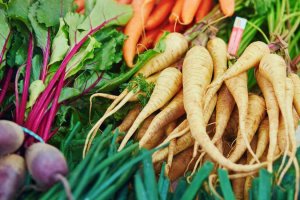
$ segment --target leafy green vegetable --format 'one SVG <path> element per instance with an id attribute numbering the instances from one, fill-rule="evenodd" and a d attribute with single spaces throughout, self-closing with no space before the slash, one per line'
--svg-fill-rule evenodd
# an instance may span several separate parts
<path id="1" fill-rule="evenodd" d="M 30 21 L 32 27 L 34 31 L 37 42 L 37 46 L 41 48 L 42 50 L 46 48 L 47 42 L 47 37 L 48 33 L 46 27 L 43 25 L 38 23 L 37 19 L 36 18 L 37 10 L 39 3 L 40 2 L 35 2 L 34 5 L 33 3 L 29 9 L 29 13 L 28 17 Z"/>
<path id="2" fill-rule="evenodd" d="M 66 100 L 79 95 L 80 94 L 82 93 L 77 89 L 76 88 L 64 87 L 59 98 L 59 102 L 62 102 Z"/>
<path id="3" fill-rule="evenodd" d="M 29 89 L 30 93 L 29 100 L 27 103 L 26 107 L 27 109 L 31 107 L 32 107 L 32 106 L 35 102 L 39 95 L 44 91 L 45 87 L 44 83 L 42 83 L 44 82 L 40 80 L 37 80 L 33 81 L 30 85 Z"/>
<path id="4" fill-rule="evenodd" d="M 108 70 L 112 69 L 113 65 L 119 63 L 122 59 L 123 54 L 122 53 L 122 45 L 125 38 L 124 34 L 123 34 L 119 31 L 118 31 L 113 27 L 108 27 L 110 28 L 106 28 L 99 32 L 94 35 L 95 39 L 102 44 L 100 48 L 96 48 L 94 52 L 95 55 L 94 58 L 90 59 L 85 62 L 85 68 L 90 69 L 99 70 L 103 71 L 104 70 Z"/>
<path id="5" fill-rule="evenodd" d="M 2 51 L 7 40 L 10 32 L 10 28 L 7 20 L 5 11 L 4 10 L 0 8 L 0 30 L 1 34 L 0 41 L 0 50 Z M 3 59 L 3 57 L 6 55 L 1 55 Z M 8 46 L 5 47 L 8 48 Z"/>
<path id="6" fill-rule="evenodd" d="M 41 0 L 37 1 L 39 2 L 38 10 L 36 12 L 36 16 L 39 23 L 43 24 L 47 27 L 57 26 L 59 23 L 59 19 L 64 17 L 66 14 L 72 10 L 72 6 L 73 0 Z"/>
<path id="7" fill-rule="evenodd" d="M 40 74 L 41 70 L 42 62 L 42 56 L 39 54 L 37 54 L 33 57 L 32 62 L 32 67 L 30 81 L 32 82 L 39 79 Z"/>
<path id="8" fill-rule="evenodd" d="M 10 0 L 8 3 L 7 16 L 12 19 L 17 20 L 19 20 L 25 24 L 26 24 L 27 28 L 31 29 L 30 28 L 30 23 L 28 17 L 31 0 Z"/>
<path id="9" fill-rule="evenodd" d="M 7 58 L 7 62 L 8 66 L 13 67 L 16 65 L 20 65 L 24 64 L 27 56 L 27 52 L 28 38 L 24 37 L 23 35 L 17 32 L 13 34 L 10 48 L 8 50 L 6 58 Z"/>
<path id="10" fill-rule="evenodd" d="M 51 49 L 52 53 L 50 59 L 49 65 L 51 65 L 62 60 L 66 54 L 69 48 L 68 40 L 67 35 L 67 28 L 63 19 L 60 19 L 60 24 L 59 29 L 54 39 L 53 40 Z"/>
<path id="11" fill-rule="evenodd" d="M 111 91 L 115 89 L 123 83 L 130 79 L 136 72 L 140 69 L 152 58 L 156 55 L 164 51 L 165 47 L 165 45 L 164 40 L 160 40 L 160 41 L 156 47 L 147 51 L 139 56 L 137 61 L 134 67 L 127 72 L 121 75 L 120 75 L 113 79 L 107 81 L 103 81 L 100 87 L 96 89 L 98 90 L 96 91 L 103 92 L 107 92 Z"/>
<path id="12" fill-rule="evenodd" d="M 77 13 L 73 13 L 69 12 L 69 14 L 68 12 L 64 18 L 64 20 L 69 29 L 68 31 L 69 33 L 69 38 L 70 46 L 74 46 L 78 40 L 78 27 L 84 20 L 84 16 Z"/>
<path id="13" fill-rule="evenodd" d="M 75 74 L 82 69 L 83 65 L 83 62 L 87 59 L 92 59 L 94 56 L 94 50 L 95 48 L 99 48 L 101 45 L 95 38 L 91 37 L 90 38 L 87 44 L 82 47 L 79 52 L 76 53 L 74 57 L 72 57 L 72 58 L 68 64 L 66 70 L 66 78 L 67 78 Z"/>
<path id="14" fill-rule="evenodd" d="M 117 16 L 117 18 L 109 23 L 111 25 L 125 25 L 132 15 L 132 10 L 131 6 L 123 4 L 120 4 L 115 1 L 107 0 L 100 0 L 102 1 L 97 1 L 89 15 L 84 21 L 78 28 L 84 30 L 88 31 L 90 29 L 98 26 L 107 20 L 113 18 Z"/>

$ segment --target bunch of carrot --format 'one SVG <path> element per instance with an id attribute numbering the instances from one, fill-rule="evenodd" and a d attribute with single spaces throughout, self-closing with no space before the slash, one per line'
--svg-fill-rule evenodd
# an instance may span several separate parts
<path id="1" fill-rule="evenodd" d="M 263 42 L 257 41 L 250 44 L 236 61 L 229 60 L 227 56 L 227 45 L 222 39 L 215 37 L 210 39 L 205 46 L 196 45 L 190 48 L 186 38 L 179 33 L 170 33 L 165 39 L 165 51 L 152 58 L 136 75 L 142 74 L 146 81 L 154 83 L 155 87 L 148 102 L 143 108 L 137 104 L 120 125 L 119 129 L 126 134 L 120 143 L 119 150 L 123 149 L 129 139 L 135 137 L 139 142 L 140 147 L 151 149 L 165 144 L 169 144 L 153 154 L 152 159 L 158 169 L 163 161 L 167 161 L 166 172 L 172 181 L 183 175 L 185 171 L 193 169 L 194 172 L 200 164 L 209 159 L 219 166 L 229 170 L 232 178 L 245 178 L 255 175 L 261 167 L 273 172 L 272 163 L 282 154 L 284 158 L 276 180 L 279 185 L 287 170 L 293 164 L 296 170 L 296 179 L 295 198 L 297 198 L 299 186 L 299 167 L 295 158 L 296 148 L 295 129 L 299 121 L 300 109 L 300 98 L 299 94 L 300 80 L 296 73 L 286 71 L 288 67 L 283 57 L 274 53 L 270 53 L 269 46 Z M 134 101 L 136 95 L 140 94 L 140 88 L 137 84 L 134 88 L 126 88 L 119 96 L 115 97 L 98 94 L 101 96 L 115 99 L 106 113 L 91 130 L 86 141 L 84 156 L 90 147 L 92 141 L 104 120 L 130 101 Z M 256 79 L 260 90 L 255 93 L 249 92 L 247 86 L 247 71 L 255 66 Z M 231 182 L 240 184 L 238 179 Z M 212 185 L 215 179 L 210 178 Z M 183 65 L 179 70 L 177 65 Z M 249 179 L 245 187 L 249 186 Z M 240 190 L 235 192 L 239 195 Z"/>
<path id="2" fill-rule="evenodd" d="M 123 46 L 124 59 L 129 67 L 134 67 L 134 56 L 154 46 L 159 41 L 162 36 L 164 31 L 173 32 L 183 32 L 188 27 L 194 23 L 199 23 L 212 9 L 214 4 L 213 0 L 161 0 L 157 1 L 153 0 L 119 0 L 120 3 L 131 3 L 134 10 L 134 14 L 132 18 L 126 26 L 124 32 L 128 37 Z M 225 16 L 231 16 L 234 11 L 234 1 L 232 0 L 228 1 L 220 0 L 220 7 Z"/>

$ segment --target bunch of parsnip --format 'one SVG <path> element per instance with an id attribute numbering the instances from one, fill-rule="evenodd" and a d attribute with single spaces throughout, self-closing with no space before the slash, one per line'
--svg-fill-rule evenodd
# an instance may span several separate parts
<path id="1" fill-rule="evenodd" d="M 140 146 L 150 149 L 168 143 L 167 147 L 161 149 L 153 154 L 153 163 L 158 164 L 167 159 L 167 167 L 166 172 L 173 181 L 183 175 L 185 171 L 194 166 L 194 171 L 204 160 L 210 160 L 231 172 L 232 177 L 245 177 L 255 174 L 260 169 L 265 167 L 272 173 L 272 162 L 282 154 L 284 158 L 278 174 L 277 181 L 279 185 L 290 166 L 294 163 L 296 171 L 296 179 L 295 198 L 297 198 L 299 186 L 299 167 L 295 159 L 296 149 L 295 129 L 299 119 L 300 109 L 300 80 L 297 75 L 287 70 L 288 66 L 282 56 L 270 52 L 268 45 L 260 41 L 252 42 L 235 62 L 228 60 L 227 51 L 227 45 L 222 39 L 215 37 L 210 39 L 205 47 L 198 45 L 190 47 L 185 37 L 178 33 L 170 33 L 165 40 L 166 50 L 152 59 L 136 74 L 142 74 L 147 81 L 156 84 L 147 104 L 142 108 L 137 104 L 135 108 L 131 110 L 119 127 L 119 131 L 127 132 L 120 145 L 119 150 L 123 149 L 127 142 L 135 133 Z M 84 153 L 89 149 L 92 141 L 104 120 L 114 113 L 129 101 L 135 101 L 142 92 L 139 84 L 126 88 L 118 97 L 106 94 L 97 94 L 100 96 L 112 98 L 113 102 L 104 115 L 91 130 L 87 138 Z M 254 67 L 259 90 L 254 93 L 247 90 L 247 71 Z M 229 68 L 228 63 L 232 63 Z"/>

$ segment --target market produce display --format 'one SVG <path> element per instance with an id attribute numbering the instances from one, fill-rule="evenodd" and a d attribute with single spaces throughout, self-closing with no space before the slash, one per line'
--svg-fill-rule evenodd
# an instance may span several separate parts
<path id="1" fill-rule="evenodd" d="M 300 199 L 300 150 L 297 129 L 300 119 L 300 81 L 299 74 L 300 52 L 300 1 L 294 0 L 243 1 L 238 0 L 47 0 L 1 0 L 0 6 L 0 200 L 28 199 L 186 199 Z"/>

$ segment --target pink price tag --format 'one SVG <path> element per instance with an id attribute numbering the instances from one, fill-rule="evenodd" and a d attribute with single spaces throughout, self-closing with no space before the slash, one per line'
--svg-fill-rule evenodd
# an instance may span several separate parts
<path id="1" fill-rule="evenodd" d="M 232 31 L 231 35 L 230 36 L 228 47 L 228 51 L 230 55 L 236 56 L 240 43 L 242 38 L 243 32 L 246 26 L 247 20 L 243 18 L 239 17 L 236 17 Z"/>

